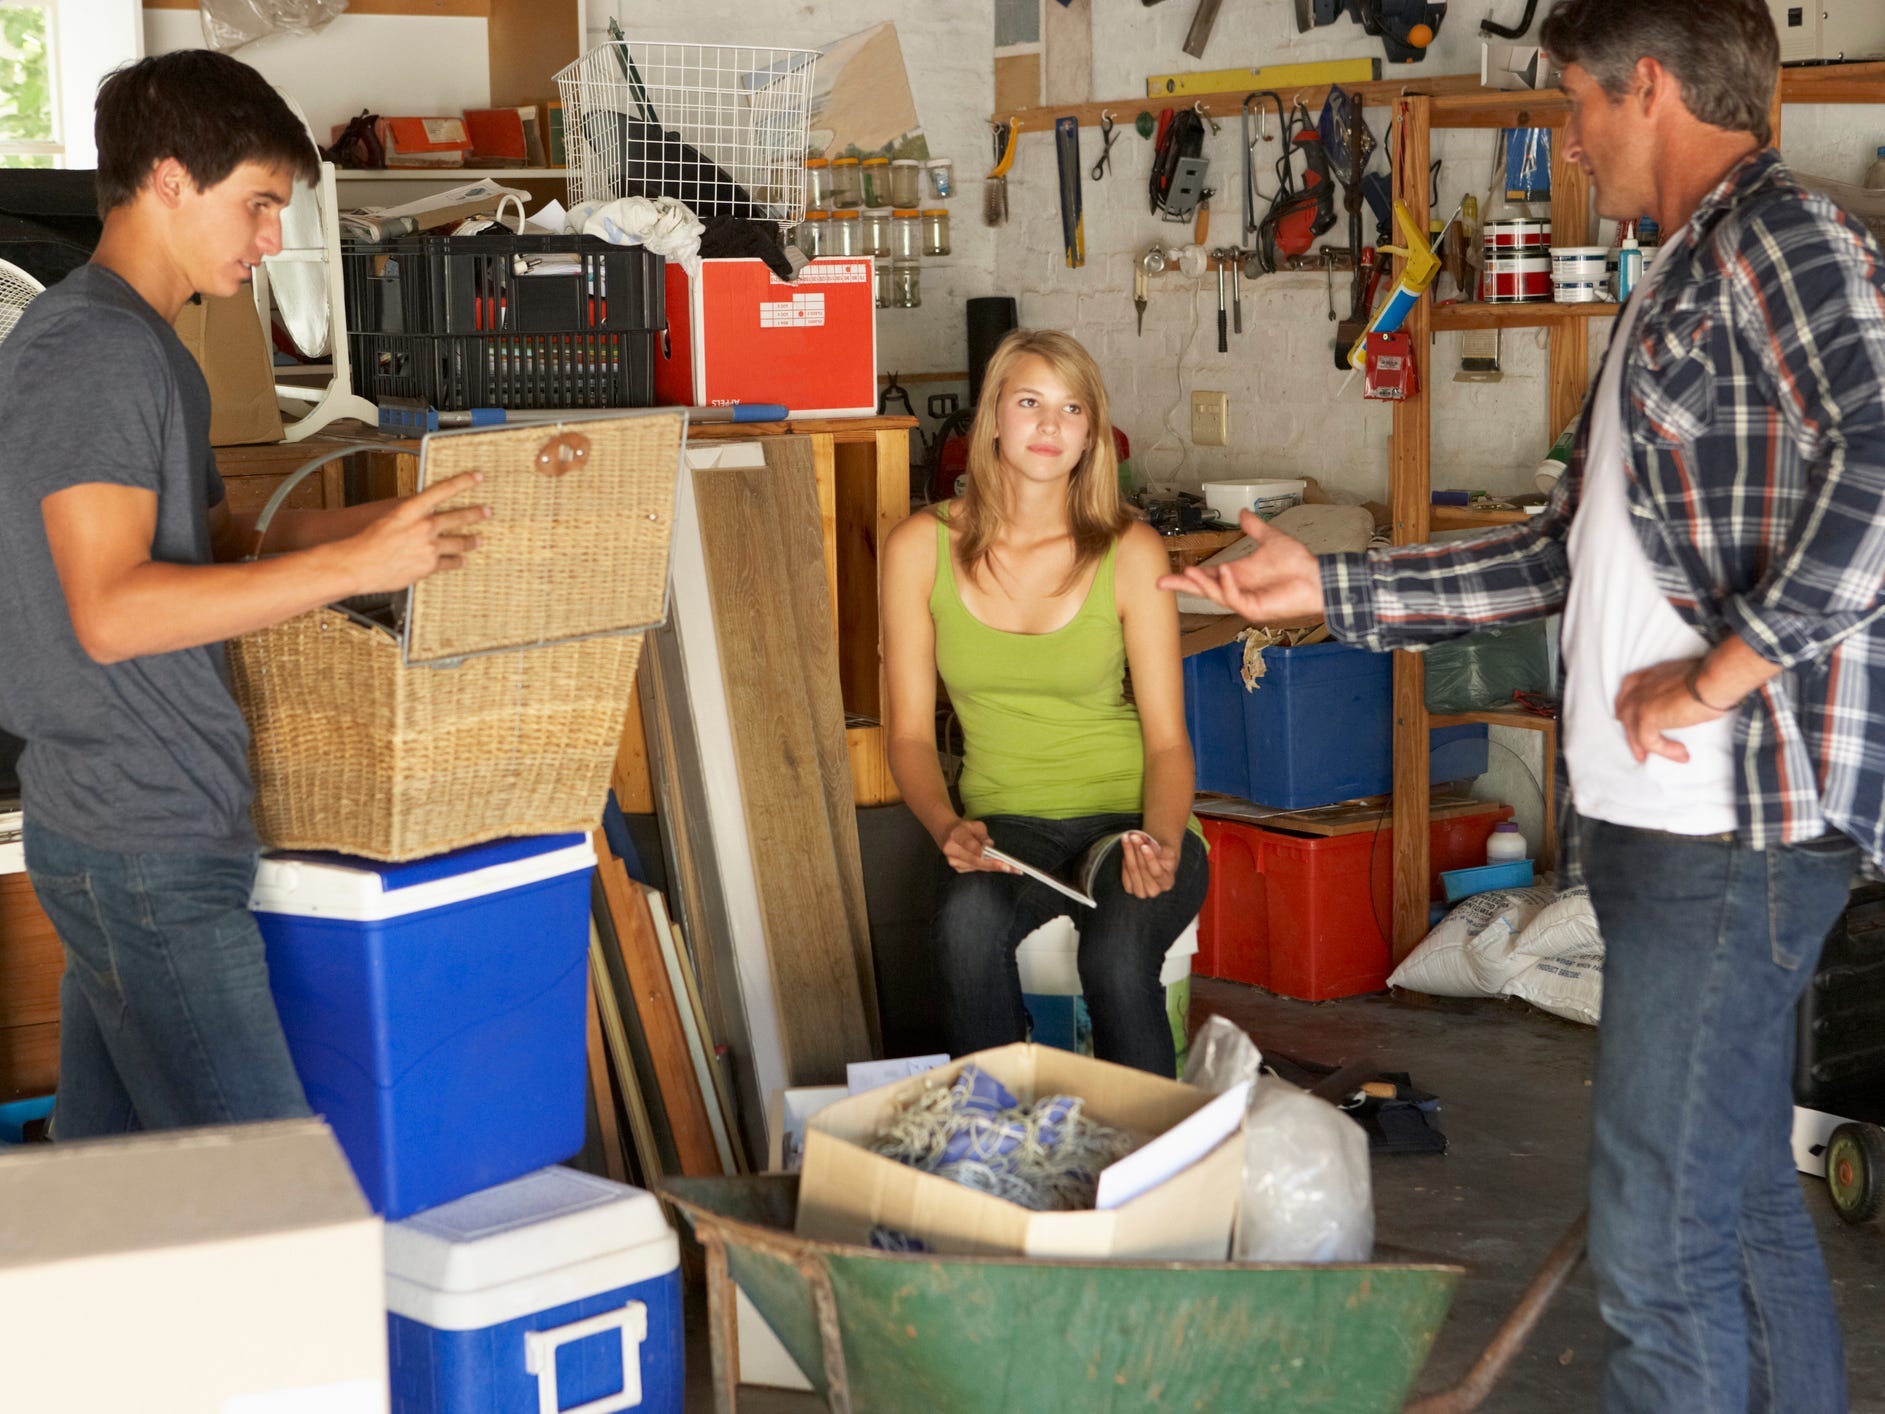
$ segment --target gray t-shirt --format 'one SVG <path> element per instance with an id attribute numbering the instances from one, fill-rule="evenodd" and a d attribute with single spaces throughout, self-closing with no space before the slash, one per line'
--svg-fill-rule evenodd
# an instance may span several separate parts
<path id="1" fill-rule="evenodd" d="M 27 819 L 85 845 L 116 851 L 238 855 L 254 850 L 246 724 L 230 693 L 220 643 L 99 665 L 78 644 L 47 541 L 39 503 L 48 495 L 79 484 L 104 483 L 147 489 L 159 498 L 152 559 L 197 566 L 213 560 L 207 512 L 224 494 L 208 439 L 210 399 L 200 368 L 169 326 L 127 282 L 101 266 L 88 264 L 34 300 L 0 348 L 0 704 L 0 724 L 28 742 L 19 767 Z"/>

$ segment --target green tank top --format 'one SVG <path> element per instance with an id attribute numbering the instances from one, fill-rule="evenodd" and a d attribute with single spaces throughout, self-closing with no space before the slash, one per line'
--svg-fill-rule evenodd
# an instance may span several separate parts
<path id="1" fill-rule="evenodd" d="M 963 603 L 955 581 L 947 526 L 938 518 L 937 569 L 930 598 L 937 666 L 964 732 L 965 758 L 958 787 L 969 819 L 1013 813 L 1057 820 L 1106 813 L 1141 813 L 1143 806 L 1144 747 L 1137 710 L 1124 699 L 1125 643 L 1114 594 L 1115 546 L 1106 550 L 1085 599 L 1069 623 L 1049 634 L 1006 632 L 982 624 Z"/>

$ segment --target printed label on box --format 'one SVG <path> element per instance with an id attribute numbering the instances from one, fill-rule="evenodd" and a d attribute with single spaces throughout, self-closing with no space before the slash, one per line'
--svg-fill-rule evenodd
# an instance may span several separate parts
<path id="1" fill-rule="evenodd" d="M 825 296 L 820 293 L 798 293 L 788 301 L 767 301 L 759 304 L 759 323 L 761 328 L 801 328 L 822 327 L 825 323 Z"/>
<path id="2" fill-rule="evenodd" d="M 803 267 L 795 286 L 814 284 L 869 284 L 872 280 L 870 265 L 864 261 L 844 261 L 820 260 Z M 773 278 L 772 282 L 775 287 L 794 288 L 793 284 Z"/>

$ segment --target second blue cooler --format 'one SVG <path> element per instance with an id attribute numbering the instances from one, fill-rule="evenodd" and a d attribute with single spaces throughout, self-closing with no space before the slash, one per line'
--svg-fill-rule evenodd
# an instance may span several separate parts
<path id="1" fill-rule="evenodd" d="M 309 1104 L 332 1125 L 374 1209 L 393 1220 L 556 1163 L 581 1150 L 585 1125 L 587 960 L 593 848 L 582 834 L 495 841 L 410 863 L 389 864 L 341 855 L 288 852 L 260 862 L 252 903 L 266 943 L 271 986 Z"/>

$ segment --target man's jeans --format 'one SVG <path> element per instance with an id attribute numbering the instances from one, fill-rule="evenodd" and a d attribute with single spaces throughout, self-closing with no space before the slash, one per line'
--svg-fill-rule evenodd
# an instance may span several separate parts
<path id="1" fill-rule="evenodd" d="M 262 938 L 247 907 L 256 866 L 253 857 L 118 853 L 93 849 L 30 823 L 25 830 L 25 855 L 31 881 L 67 952 L 62 984 L 60 1066 L 54 1132 L 62 1140 L 127 1132 L 304 1116 L 310 1111 L 288 1051 L 270 991 Z"/>
<path id="2" fill-rule="evenodd" d="M 1076 964 L 1093 1026 L 1094 1054 L 1103 1059 L 1170 1077 L 1175 1070 L 1175 1052 L 1160 975 L 1166 951 L 1201 909 L 1209 882 L 1206 849 L 1196 833 L 1186 831 L 1173 887 L 1154 899 L 1138 899 L 1124 890 L 1117 851 L 1107 854 L 1092 892 L 1098 907 L 1088 908 L 1025 876 L 985 871 L 956 873 L 945 865 L 932 934 L 942 980 L 944 1035 L 951 1053 L 956 1056 L 1025 1039 L 1027 1025 L 1016 956 L 1019 943 L 1038 926 L 1062 914 L 1072 917 L 1080 935 Z M 996 847 L 1049 873 L 1079 863 L 1089 845 L 1109 834 L 1143 827 L 1137 814 L 1110 814 L 1061 820 L 995 815 L 983 820 Z"/>
<path id="3" fill-rule="evenodd" d="M 1847 1408 L 1842 1341 L 1816 1233 L 1806 1213 L 1790 1147 L 1796 1002 L 1811 977 L 1825 938 L 1845 906 L 1859 855 L 1844 836 L 1757 852 L 1728 837 L 1685 837 L 1584 820 L 1586 874 L 1607 954 L 1593 1107 L 1590 1252 L 1604 1318 L 1614 1333 L 1607 1375 L 1607 1410 L 1651 1414 L 1840 1413 Z"/>

